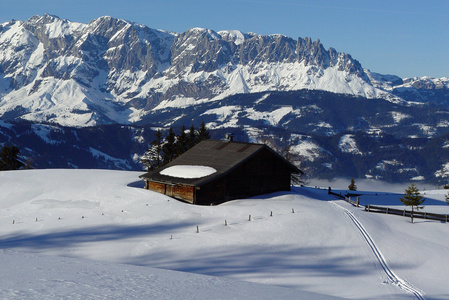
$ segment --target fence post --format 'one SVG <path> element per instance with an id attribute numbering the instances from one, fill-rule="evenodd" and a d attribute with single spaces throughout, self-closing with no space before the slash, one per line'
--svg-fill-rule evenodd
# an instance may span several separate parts
<path id="1" fill-rule="evenodd" d="M 386 214 L 388 214 L 388 206 L 386 209 Z"/>
<path id="2" fill-rule="evenodd" d="M 368 204 L 368 212 L 370 212 L 370 204 Z"/>
<path id="3" fill-rule="evenodd" d="M 403 214 L 404 218 L 406 214 L 406 210 L 404 209 Z"/>
<path id="4" fill-rule="evenodd" d="M 357 204 L 356 202 L 358 208 L 359 206 L 359 197 L 357 197 Z"/>

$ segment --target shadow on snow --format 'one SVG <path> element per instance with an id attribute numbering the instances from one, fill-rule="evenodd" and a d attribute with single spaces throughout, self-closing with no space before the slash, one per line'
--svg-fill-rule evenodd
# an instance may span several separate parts
<path id="1" fill-rule="evenodd" d="M 23 234 L 17 233 L 0 236 L 0 249 L 6 249 L 24 247 L 35 249 L 63 248 L 70 247 L 85 243 L 107 241 L 121 240 L 138 237 L 171 232 L 179 228 L 192 227 L 197 224 L 185 222 L 171 224 L 163 223 L 159 224 L 124 226 L 117 226 L 109 225 L 84 228 L 40 234 Z"/>
<path id="2" fill-rule="evenodd" d="M 361 257 L 345 254 L 345 249 L 341 247 L 292 247 L 291 245 L 263 246 L 258 245 L 257 247 L 251 246 L 215 248 L 202 249 L 190 257 L 179 258 L 176 253 L 158 252 L 132 258 L 124 263 L 143 266 L 148 266 L 185 272 L 224 277 L 237 276 L 240 280 L 252 279 L 280 278 L 279 285 L 286 287 L 298 287 L 298 276 L 313 277 L 338 277 L 345 276 L 354 277 L 378 273 L 379 271 L 375 264 L 365 261 Z M 407 265 L 391 264 L 394 269 L 406 269 Z M 287 283 L 289 278 L 296 279 L 291 284 Z"/>

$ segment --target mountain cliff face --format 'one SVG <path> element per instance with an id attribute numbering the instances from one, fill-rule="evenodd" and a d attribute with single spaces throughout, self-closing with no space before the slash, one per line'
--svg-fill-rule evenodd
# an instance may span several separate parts
<path id="1" fill-rule="evenodd" d="M 48 15 L 33 17 L 26 21 L 13 21 L 0 25 L 0 117 L 4 120 L 24 119 L 36 122 L 50 122 L 68 126 L 85 126 L 114 123 L 129 124 L 149 119 L 148 115 L 157 110 L 173 107 L 184 107 L 221 99 L 230 95 L 270 91 L 287 91 L 305 89 L 313 89 L 361 96 L 372 99 L 379 98 L 398 103 L 409 101 L 420 102 L 431 102 L 436 105 L 447 104 L 449 79 L 416 78 L 404 80 L 395 76 L 383 76 L 363 69 L 359 62 L 346 53 L 341 53 L 332 48 L 326 50 L 320 42 L 305 38 L 294 39 L 280 35 L 264 36 L 233 31 L 216 32 L 208 29 L 194 28 L 182 33 L 175 33 L 151 29 L 142 25 L 109 17 L 102 17 L 85 24 L 73 22 Z"/>

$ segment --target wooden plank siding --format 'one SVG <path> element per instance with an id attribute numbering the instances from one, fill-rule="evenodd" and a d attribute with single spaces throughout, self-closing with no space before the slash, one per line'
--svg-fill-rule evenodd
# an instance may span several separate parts
<path id="1" fill-rule="evenodd" d="M 195 187 L 191 186 L 181 185 L 172 185 L 164 183 L 154 182 L 150 181 L 146 181 L 146 185 L 145 188 L 171 197 L 186 201 L 190 203 L 194 203 Z"/>
<path id="2" fill-rule="evenodd" d="M 195 201 L 194 197 L 195 195 L 195 187 L 191 186 L 181 185 L 176 185 L 172 186 L 172 197 L 186 201 L 190 203 L 194 203 Z"/>
<path id="3" fill-rule="evenodd" d="M 145 188 L 150 190 L 153 191 L 163 194 L 165 194 L 165 184 L 156 182 L 148 181 L 146 181 L 146 185 Z"/>

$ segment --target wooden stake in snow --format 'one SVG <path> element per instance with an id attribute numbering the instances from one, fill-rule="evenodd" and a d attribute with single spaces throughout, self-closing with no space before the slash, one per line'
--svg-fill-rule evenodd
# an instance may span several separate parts
<path id="1" fill-rule="evenodd" d="M 294 209 L 292 207 L 292 213 L 295 213 Z"/>
<path id="2" fill-rule="evenodd" d="M 35 221 L 38 222 L 38 218 L 37 217 Z"/>
<path id="3" fill-rule="evenodd" d="M 199 227 L 197 225 L 196 229 L 197 227 L 197 233 L 199 233 Z"/>
<path id="4" fill-rule="evenodd" d="M 249 215 L 248 221 L 251 221 L 251 215 Z"/>
<path id="5" fill-rule="evenodd" d="M 15 224 L 15 220 L 13 220 L 12 224 Z"/>
<path id="6" fill-rule="evenodd" d="M 273 212 L 271 210 L 270 217 L 274 216 L 273 215 Z"/>
<path id="7" fill-rule="evenodd" d="M 172 234 L 170 238 L 172 240 L 173 239 Z"/>
<path id="8" fill-rule="evenodd" d="M 227 226 L 227 220 L 225 220 L 225 226 Z"/>

